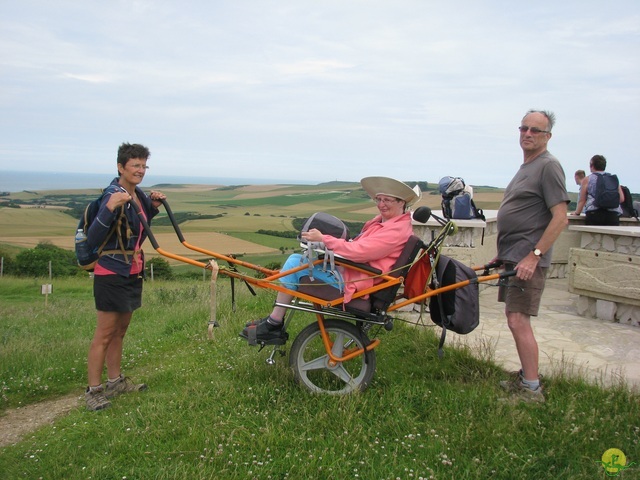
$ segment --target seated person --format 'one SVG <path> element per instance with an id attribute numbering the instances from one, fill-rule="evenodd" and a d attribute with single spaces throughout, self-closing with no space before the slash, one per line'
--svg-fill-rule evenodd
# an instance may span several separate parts
<path id="1" fill-rule="evenodd" d="M 574 178 L 575 182 L 579 189 L 578 192 L 578 202 L 579 202 L 581 194 L 582 187 L 582 183 L 586 175 L 585 171 L 581 169 L 575 171 Z M 571 214 L 574 215 L 578 215 L 580 214 L 575 211 Z"/>
<path id="2" fill-rule="evenodd" d="M 580 189 L 580 197 L 575 211 L 572 215 L 579 215 L 584 210 L 586 217 L 585 224 L 590 225 L 619 226 L 619 217 L 622 213 L 622 209 L 619 204 L 617 207 L 608 209 L 604 208 L 599 208 L 594 204 L 595 200 L 597 177 L 605 172 L 607 162 L 605 157 L 601 155 L 594 155 L 590 161 L 590 168 L 591 174 L 583 179 Z M 621 187 L 618 187 L 619 197 L 619 203 L 624 202 L 624 194 Z"/>
<path id="3" fill-rule="evenodd" d="M 365 224 L 359 235 L 352 240 L 345 240 L 322 234 L 317 228 L 301 234 L 303 239 L 309 242 L 324 242 L 327 249 L 331 250 L 337 255 L 357 263 L 365 263 L 384 272 L 389 271 L 401 253 L 406 242 L 412 234 L 411 214 L 406 209 L 420 198 L 419 190 L 415 191 L 402 182 L 386 177 L 366 177 L 361 180 L 361 185 L 376 204 L 379 214 Z M 339 267 L 335 272 L 323 271 L 322 265 L 313 267 L 313 278 L 320 284 L 328 284 L 344 293 L 344 302 L 348 304 L 355 292 L 373 286 L 375 280 L 365 273 L 346 268 Z M 250 329 L 255 329 L 257 341 L 268 341 L 283 337 L 283 322 L 286 311 L 284 307 L 275 306 L 268 317 L 248 324 L 239 335 L 244 338 L 248 338 Z M 297 290 L 301 277 L 309 275 L 309 270 L 303 269 L 279 279 L 282 284 L 292 290 Z M 299 254 L 292 254 L 287 260 L 282 268 L 282 272 L 299 266 L 308 259 Z M 290 294 L 279 292 L 276 299 L 276 303 L 287 304 L 294 298 Z"/>

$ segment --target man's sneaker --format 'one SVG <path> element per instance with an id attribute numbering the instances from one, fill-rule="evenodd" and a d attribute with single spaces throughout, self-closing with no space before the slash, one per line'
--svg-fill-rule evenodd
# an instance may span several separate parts
<path id="1" fill-rule="evenodd" d="M 121 394 L 127 393 L 144 391 L 148 388 L 146 384 L 136 384 L 131 381 L 128 377 L 124 377 L 121 373 L 119 377 L 114 383 L 109 381 L 106 383 L 105 394 L 106 398 L 113 398 Z"/>
<path id="2" fill-rule="evenodd" d="M 500 382 L 500 386 L 508 392 L 513 394 L 518 398 L 526 402 L 533 402 L 544 403 L 545 401 L 542 385 L 539 385 L 534 391 L 523 382 L 523 375 L 522 370 L 516 372 L 512 372 L 510 380 Z"/>
<path id="3" fill-rule="evenodd" d="M 514 371 L 509 373 L 509 380 L 500 381 L 500 386 L 505 390 L 511 393 L 515 393 L 518 389 L 518 385 L 522 383 L 523 377 L 523 372 L 521 368 L 519 371 Z"/>
<path id="4" fill-rule="evenodd" d="M 88 387 L 85 393 L 85 398 L 87 409 L 91 411 L 95 411 L 104 409 L 110 407 L 111 403 L 107 399 L 104 393 L 104 389 L 101 385 L 100 387 L 95 387 L 92 389 Z"/>
<path id="5" fill-rule="evenodd" d="M 519 399 L 525 402 L 545 403 L 546 400 L 544 394 L 542 386 L 540 385 L 534 390 L 530 389 L 530 388 L 523 384 L 522 386 L 515 394 Z"/>
<path id="6" fill-rule="evenodd" d="M 288 338 L 288 334 L 284 329 L 284 323 L 280 323 L 276 325 L 272 324 L 265 319 L 264 320 L 252 325 L 246 326 L 239 335 L 239 336 L 248 340 L 250 345 L 254 345 L 258 342 L 271 343 L 269 342 L 284 343 Z"/>

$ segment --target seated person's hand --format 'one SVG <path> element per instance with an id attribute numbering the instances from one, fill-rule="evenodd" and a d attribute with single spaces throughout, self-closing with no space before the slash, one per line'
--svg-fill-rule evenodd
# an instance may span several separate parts
<path id="1" fill-rule="evenodd" d="M 319 230 L 315 229 L 310 229 L 309 231 L 301 233 L 301 238 L 308 242 L 319 242 L 323 241 L 323 235 Z"/>

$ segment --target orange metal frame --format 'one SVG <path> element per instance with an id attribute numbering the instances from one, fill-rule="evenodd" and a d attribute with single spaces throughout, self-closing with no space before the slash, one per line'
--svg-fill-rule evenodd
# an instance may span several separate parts
<path id="1" fill-rule="evenodd" d="M 289 294 L 296 298 L 306 300 L 318 308 L 327 307 L 335 307 L 343 303 L 343 297 L 332 300 L 323 299 L 289 289 L 275 282 L 282 277 L 308 268 L 307 264 L 285 271 L 273 270 L 239 260 L 231 255 L 225 255 L 189 244 L 184 238 L 175 220 L 168 204 L 163 201 L 174 229 L 184 247 L 226 262 L 233 265 L 241 266 L 264 274 L 266 278 L 260 279 L 243 274 L 235 270 L 225 269 L 220 269 L 218 273 L 231 277 L 236 278 L 255 286 Z M 377 347 L 380 343 L 380 339 L 374 339 L 364 348 L 350 350 L 341 357 L 336 357 L 332 352 L 333 343 L 330 339 L 324 325 L 324 313 L 319 311 L 316 315 L 327 355 L 332 363 L 345 362 Z M 347 268 L 354 269 L 382 280 L 371 287 L 355 292 L 352 298 L 359 298 L 396 285 L 403 282 L 403 277 L 394 277 L 385 273 L 377 275 L 368 270 L 335 258 L 335 264 Z M 473 280 L 468 280 L 436 289 L 429 289 L 423 294 L 391 305 L 386 311 L 391 312 L 413 303 L 420 303 L 432 296 L 469 285 Z M 212 269 L 211 264 L 195 260 L 166 251 L 159 246 L 145 219 L 137 210 L 143 225 L 155 250 L 163 256 L 201 268 Z M 499 279 L 501 274 L 492 274 L 478 277 L 473 282 L 481 282 Z M 323 259 L 317 259 L 312 263 L 316 265 L 322 263 Z M 476 271 L 485 267 L 474 267 Z"/>

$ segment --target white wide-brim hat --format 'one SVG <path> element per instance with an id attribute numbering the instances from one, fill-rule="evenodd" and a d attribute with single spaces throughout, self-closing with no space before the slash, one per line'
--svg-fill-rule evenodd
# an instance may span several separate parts
<path id="1" fill-rule="evenodd" d="M 404 183 L 400 181 L 387 177 L 366 177 L 361 180 L 361 184 L 364 189 L 372 199 L 375 199 L 377 195 L 385 195 L 397 198 L 405 201 L 407 206 L 411 205 L 416 202 L 421 198 L 421 191 L 417 185 L 413 189 Z"/>

